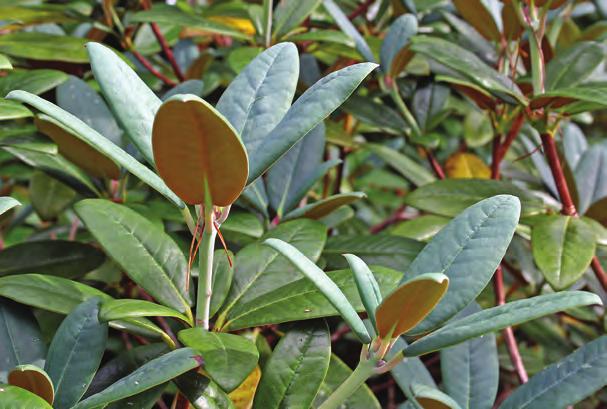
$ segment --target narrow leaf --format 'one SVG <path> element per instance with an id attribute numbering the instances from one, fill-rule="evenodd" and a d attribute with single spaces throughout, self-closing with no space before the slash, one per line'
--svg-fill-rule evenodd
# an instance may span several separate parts
<path id="1" fill-rule="evenodd" d="M 345 257 L 353 273 L 353 276 L 362 302 L 374 328 L 377 330 L 375 315 L 377 307 L 382 303 L 382 296 L 377 282 L 372 272 L 362 259 L 352 254 L 344 254 Z"/>

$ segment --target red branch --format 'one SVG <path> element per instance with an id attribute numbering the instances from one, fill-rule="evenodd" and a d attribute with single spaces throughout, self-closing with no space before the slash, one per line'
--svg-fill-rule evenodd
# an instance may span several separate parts
<path id="1" fill-rule="evenodd" d="M 390 216 L 383 221 L 375 225 L 370 227 L 370 233 L 376 234 L 384 230 L 393 224 L 403 220 L 407 219 L 404 213 L 407 205 L 402 205 Z"/>
<path id="2" fill-rule="evenodd" d="M 559 194 L 562 204 L 561 214 L 577 217 L 578 215 L 577 210 L 571 196 L 566 180 L 565 176 L 557 150 L 554 138 L 551 134 L 545 133 L 541 136 L 545 154 Z M 607 291 L 607 276 L 598 259 L 595 254 L 592 261 L 591 265 L 596 277 L 605 291 Z"/>
<path id="3" fill-rule="evenodd" d="M 445 174 L 440 164 L 436 159 L 431 151 L 427 149 L 425 149 L 425 151 L 428 161 L 436 175 L 439 179 L 445 179 Z"/>
<path id="4" fill-rule="evenodd" d="M 151 23 L 151 28 L 161 47 L 175 74 L 180 81 L 185 81 L 185 76 L 176 61 L 173 52 L 168 43 L 166 39 L 162 33 L 157 23 Z"/>
<path id="5" fill-rule="evenodd" d="M 141 54 L 137 51 L 133 49 L 130 50 L 137 60 L 151 73 L 162 81 L 167 85 L 172 87 L 178 84 L 154 68 L 152 64 Z"/>
<path id="6" fill-rule="evenodd" d="M 361 4 L 358 8 L 348 15 L 348 20 L 352 20 L 366 12 L 373 2 L 375 0 L 366 0 L 365 2 Z"/>

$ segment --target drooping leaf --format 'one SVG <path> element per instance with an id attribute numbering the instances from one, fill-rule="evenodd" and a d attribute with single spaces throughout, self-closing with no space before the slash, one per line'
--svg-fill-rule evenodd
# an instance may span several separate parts
<path id="1" fill-rule="evenodd" d="M 471 339 L 458 345 L 441 350 L 440 356 L 441 362 L 441 372 L 445 390 L 462 408 L 489 409 L 493 408 L 499 385 L 499 364 L 496 338 L 494 334 L 487 334 L 478 338 Z M 468 315 L 480 311 L 480 307 L 475 302 L 461 313 Z"/>
<path id="2" fill-rule="evenodd" d="M 283 219 L 284 220 L 294 219 L 300 217 L 305 217 L 313 219 L 319 219 L 328 215 L 332 212 L 343 206 L 353 203 L 366 197 L 366 194 L 362 192 L 354 192 L 350 193 L 344 193 L 333 195 L 315 202 L 296 209 L 288 213 Z"/>
<path id="3" fill-rule="evenodd" d="M 524 190 L 508 182 L 492 180 L 445 180 L 438 181 L 417 189 L 405 196 L 406 204 L 427 212 L 449 217 L 454 217 L 468 207 L 484 199 L 501 194 L 506 194 L 518 197 L 522 207 L 522 215 L 526 216 L 541 213 L 545 210 L 542 201 Z"/>
<path id="4" fill-rule="evenodd" d="M 296 143 L 343 103 L 347 99 L 363 80 L 378 65 L 370 63 L 363 63 L 347 67 L 328 75 L 317 82 L 299 97 L 289 109 L 281 120 L 263 139 L 254 150 L 247 146 L 251 167 L 249 173 L 248 184 L 252 183 L 279 159 Z"/>
<path id="5" fill-rule="evenodd" d="M 449 283 L 448 277 L 439 273 L 426 273 L 415 277 L 405 282 L 384 298 L 375 313 L 375 320 L 377 324 L 378 335 L 383 338 L 396 338 L 412 329 L 424 319 L 434 308 L 446 293 Z"/>
<path id="6" fill-rule="evenodd" d="M 261 325 L 272 324 L 340 315 L 339 313 L 311 281 L 305 277 L 253 298 L 246 302 L 237 304 L 227 315 L 227 320 L 223 327 L 226 331 L 252 327 Z M 340 270 L 326 273 L 342 291 L 358 312 L 364 312 L 364 307 L 360 299 L 357 288 L 352 279 L 352 272 L 348 270 Z M 388 294 L 397 284 L 402 274 L 394 270 L 378 267 L 372 268 L 382 294 Z"/>
<path id="7" fill-rule="evenodd" d="M 348 300 L 335 283 L 319 268 L 308 258 L 304 255 L 295 247 L 281 240 L 272 238 L 264 241 L 264 244 L 269 246 L 276 250 L 285 257 L 303 274 L 314 283 L 319 290 L 330 302 L 345 320 L 352 330 L 363 343 L 369 343 L 371 339 L 362 321 Z"/>
<path id="8" fill-rule="evenodd" d="M 39 409 L 53 409 L 51 405 L 46 401 L 40 397 L 26 390 L 19 387 L 8 385 L 0 385 L 0 409 L 10 409 L 28 407 Z"/>
<path id="9" fill-rule="evenodd" d="M 205 204 L 207 188 L 213 205 L 224 206 L 232 204 L 239 196 L 246 184 L 248 172 L 248 160 L 246 151 L 235 130 L 222 115 L 204 100 L 193 95 L 176 95 L 164 102 L 159 109 L 154 120 L 152 140 L 154 158 L 158 172 L 169 187 L 188 204 Z"/>
<path id="10" fill-rule="evenodd" d="M 0 252 L 0 276 L 18 274 L 39 272 L 48 275 L 54 275 L 67 278 L 73 278 L 78 277 L 100 266 L 105 259 L 103 253 L 92 246 L 80 242 L 59 240 L 41 240 L 24 242 L 9 247 Z M 33 253 L 37 256 L 32 257 Z"/>
<path id="11" fill-rule="evenodd" d="M 321 385 L 329 367 L 331 353 L 330 348 L 331 341 L 328 327 L 325 322 L 310 322 L 298 325 L 288 331 L 275 348 L 264 368 L 253 406 L 253 408 L 266 409 L 274 409 L 288 407 L 310 407 Z"/>
<path id="12" fill-rule="evenodd" d="M 128 318 L 141 317 L 171 317 L 176 318 L 192 326 L 192 321 L 187 317 L 170 308 L 148 301 L 131 299 L 117 299 L 105 301 L 102 305 L 99 311 L 99 320 L 102 322 L 121 320 Z"/>
<path id="13" fill-rule="evenodd" d="M 39 327 L 33 315 L 28 309 L 18 304 L 0 297 L 0 336 L 3 341 L 0 345 L 0 382 L 7 382 L 7 373 L 15 367 L 20 365 L 33 364 L 41 365 L 46 355 L 46 347 L 43 341 Z"/>
<path id="14" fill-rule="evenodd" d="M 0 121 L 3 121 L 13 119 L 25 118 L 33 116 L 32 112 L 27 108 L 19 103 L 15 101 L 8 100 L 0 97 Z"/>
<path id="15" fill-rule="evenodd" d="M 81 409 L 96 408 L 107 404 L 142 392 L 164 383 L 186 372 L 199 366 L 201 359 L 196 351 L 190 348 L 180 348 L 159 357 L 148 362 L 127 376 L 114 383 L 104 390 L 85 399 L 73 407 L 73 409 Z"/>
<path id="16" fill-rule="evenodd" d="M 374 328 L 377 330 L 377 328 L 375 316 L 376 310 L 382 301 L 382 296 L 377 282 L 372 272 L 362 259 L 352 254 L 344 254 L 343 256 L 345 257 L 353 273 L 353 276 L 362 302 L 370 320 Z"/>
<path id="17" fill-rule="evenodd" d="M 500 409 L 523 409 L 555 407 L 566 407 L 579 402 L 605 386 L 607 378 L 607 336 L 602 336 L 584 345 L 560 361 L 550 365 L 534 376 L 525 384 L 518 388 L 500 405 Z"/>
<path id="18" fill-rule="evenodd" d="M 464 318 L 452 321 L 432 333 L 421 338 L 404 349 L 405 356 L 416 356 L 421 355 L 455 345 L 470 339 L 511 326 L 535 319 L 547 315 L 577 307 L 596 304 L 601 304 L 600 298 L 593 293 L 578 291 L 566 291 L 557 293 L 543 295 L 515 301 L 496 307 L 490 308 L 470 315 Z"/>
<path id="19" fill-rule="evenodd" d="M 55 396 L 53 387 L 53 383 L 47 374 L 44 370 L 34 365 L 27 364 L 25 365 L 20 365 L 11 370 L 8 375 L 8 383 L 11 385 L 22 388 L 40 397 L 50 404 L 53 404 Z"/>
<path id="20" fill-rule="evenodd" d="M 193 328 L 180 331 L 178 335 L 179 339 L 185 346 L 190 347 L 198 351 L 203 358 L 205 372 L 226 392 L 230 392 L 237 388 L 258 365 L 259 353 L 254 343 L 247 338 L 239 335 L 206 331 L 201 328 Z"/>
<path id="21" fill-rule="evenodd" d="M 148 168 L 137 161 L 127 153 L 91 128 L 79 119 L 49 102 L 36 96 L 23 91 L 13 91 L 6 98 L 17 100 L 31 105 L 48 115 L 81 140 L 86 143 L 100 153 L 108 157 L 128 170 L 147 184 L 166 197 L 179 207 L 183 207 L 183 203 L 164 183 L 160 177 L 159 177 Z"/>
<path id="22" fill-rule="evenodd" d="M 19 31 L 13 33 L 5 34 L 0 37 L 0 51 L 10 56 L 19 57 L 33 60 L 54 61 L 61 61 L 71 63 L 84 63 L 89 62 L 84 47 L 88 40 L 82 38 L 63 35 L 51 35 L 40 32 L 33 32 Z"/>
<path id="23" fill-rule="evenodd" d="M 418 25 L 416 17 L 411 14 L 403 14 L 396 19 L 390 26 L 382 43 L 380 55 L 382 70 L 392 77 L 396 77 L 404 67 L 406 60 L 412 58 L 412 53 L 408 52 L 407 48 L 410 38 L 417 33 Z"/>
<path id="24" fill-rule="evenodd" d="M 101 199 L 85 199 L 74 206 L 76 212 L 86 226 L 111 258 L 139 285 L 159 302 L 182 313 L 189 314 L 189 296 L 186 291 L 187 263 L 180 249 L 170 237 L 147 219 L 127 207 Z"/>
<path id="25" fill-rule="evenodd" d="M 596 243 L 596 235 L 594 229 L 583 220 L 576 217 L 560 215 L 539 216 L 539 220 L 534 222 L 532 228 L 532 247 L 534 260 L 552 287 L 558 290 L 567 288 L 580 278 L 589 266 L 595 253 Z"/>
<path id="26" fill-rule="evenodd" d="M 511 240 L 518 222 L 520 210 L 520 202 L 516 197 L 508 195 L 498 195 L 482 201 L 468 208 L 442 229 L 420 253 L 407 269 L 402 282 L 431 271 L 445 274 L 449 279 L 449 288 L 446 294 L 426 319 L 412 329 L 411 334 L 420 334 L 428 331 L 447 321 L 474 300 L 488 283 L 502 259 Z"/>
<path id="27" fill-rule="evenodd" d="M 45 369 L 53 381 L 55 392 L 55 398 L 54 407 L 60 409 L 69 409 L 79 401 L 86 391 L 100 365 L 106 345 L 108 330 L 107 324 L 100 323 L 98 317 L 100 305 L 100 299 L 94 298 L 84 302 L 74 309 L 64 320 L 57 331 L 51 343 L 45 365 Z"/>

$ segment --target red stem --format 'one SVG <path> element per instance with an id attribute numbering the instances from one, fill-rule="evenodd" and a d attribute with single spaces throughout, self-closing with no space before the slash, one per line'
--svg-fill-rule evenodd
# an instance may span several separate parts
<path id="1" fill-rule="evenodd" d="M 544 132 L 541 136 L 545 154 L 553 176 L 562 204 L 561 214 L 577 217 L 578 215 L 577 210 L 571 196 L 566 180 L 559 156 L 556 148 L 556 144 L 552 135 Z M 592 259 L 591 265 L 596 277 L 605 291 L 607 291 L 607 274 L 602 267 L 596 255 Z"/>
<path id="2" fill-rule="evenodd" d="M 185 76 L 176 61 L 172 50 L 166 39 L 162 33 L 157 23 L 151 23 L 151 27 L 155 36 L 159 43 L 167 59 L 172 67 L 175 74 L 179 80 L 183 82 L 185 80 Z"/>
<path id="3" fill-rule="evenodd" d="M 427 149 L 425 149 L 425 151 L 428 161 L 436 175 L 439 179 L 445 179 L 445 174 L 440 164 L 436 159 L 431 151 Z"/>
<path id="4" fill-rule="evenodd" d="M 407 205 L 401 205 L 393 214 L 383 221 L 371 227 L 370 228 L 370 233 L 376 234 L 382 231 L 393 224 L 399 221 L 406 220 L 404 213 Z"/>
<path id="5" fill-rule="evenodd" d="M 365 13 L 374 1 L 375 0 L 366 0 L 365 2 L 361 4 L 358 8 L 348 15 L 348 20 L 352 20 L 364 13 Z"/>
<path id="6" fill-rule="evenodd" d="M 133 49 L 130 50 L 137 60 L 151 73 L 162 81 L 167 85 L 172 87 L 178 84 L 154 68 L 152 64 L 141 54 L 137 51 Z"/>

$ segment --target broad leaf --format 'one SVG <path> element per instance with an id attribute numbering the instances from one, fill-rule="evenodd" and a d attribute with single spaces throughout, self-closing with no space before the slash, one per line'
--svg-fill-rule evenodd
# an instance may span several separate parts
<path id="1" fill-rule="evenodd" d="M 445 274 L 449 279 L 449 290 L 429 316 L 412 330 L 412 334 L 424 333 L 447 321 L 474 300 L 489 282 L 505 253 L 518 223 L 520 204 L 516 197 L 508 195 L 499 195 L 482 201 L 468 208 L 443 228 L 419 254 L 407 270 L 401 283 L 430 271 Z"/>
<path id="2" fill-rule="evenodd" d="M 4 340 L 0 344 L 0 382 L 6 382 L 8 372 L 18 365 L 34 364 L 41 365 L 46 355 L 46 346 L 43 341 L 39 327 L 33 315 L 28 309 L 23 306 L 0 297 L 0 339 Z"/>
<path id="3" fill-rule="evenodd" d="M 73 202 L 77 194 L 73 189 L 61 182 L 55 178 L 49 176 L 45 173 L 37 171 L 31 176 L 29 185 L 30 193 L 30 200 L 32 206 L 40 218 L 44 221 L 53 221 Z"/>
<path id="4" fill-rule="evenodd" d="M 54 409 L 44 399 L 24 389 L 15 386 L 7 385 L 0 385 L 0 409 L 9 409 L 29 407 L 39 409 Z"/>
<path id="5" fill-rule="evenodd" d="M 487 165 L 477 156 L 471 153 L 457 152 L 449 157 L 445 163 L 445 170 L 447 177 L 457 179 L 489 179 L 491 176 L 491 171 Z"/>
<path id="6" fill-rule="evenodd" d="M 68 409 L 77 403 L 84 394 L 98 369 L 105 350 L 108 331 L 108 326 L 99 322 L 98 318 L 100 303 L 98 297 L 86 301 L 74 309 L 64 320 L 57 331 L 49 348 L 45 368 L 53 382 L 55 390 L 55 398 L 54 407 L 60 409 Z"/>
<path id="7" fill-rule="evenodd" d="M 86 244 L 73 241 L 55 240 L 41 240 L 39 241 L 27 241 L 9 247 L 0 252 L 0 276 L 18 274 L 39 272 L 48 275 L 53 275 L 68 278 L 80 277 L 86 273 L 99 267 L 105 260 L 103 253 L 94 247 Z"/>
<path id="8" fill-rule="evenodd" d="M 419 241 L 427 241 L 433 237 L 445 226 L 449 223 L 450 219 L 442 216 L 430 215 L 423 215 L 410 220 L 404 221 L 398 224 L 393 228 L 389 230 L 390 234 Z M 419 248 L 421 249 L 421 244 L 419 244 Z"/>
<path id="9" fill-rule="evenodd" d="M 236 409 L 248 409 L 252 408 L 253 402 L 261 376 L 261 370 L 259 366 L 257 366 L 237 389 L 231 392 L 228 396 Z"/>
<path id="10" fill-rule="evenodd" d="M 425 409 L 461 409 L 459 405 L 449 396 L 438 389 L 430 387 L 426 385 L 412 384 L 412 392 L 418 404 Z"/>
<path id="11" fill-rule="evenodd" d="M 482 0 L 454 0 L 453 2 L 457 10 L 467 22 L 473 26 L 485 39 L 497 42 L 500 40 L 501 35 L 496 23 L 491 13 L 487 8 Z"/>
<path id="12" fill-rule="evenodd" d="M 59 61 L 71 63 L 84 63 L 89 62 L 84 47 L 88 40 L 78 37 L 74 37 L 63 35 L 51 35 L 41 32 L 33 32 L 20 31 L 0 36 L 0 51 L 10 56 L 19 57 L 33 60 L 52 61 Z"/>
<path id="13" fill-rule="evenodd" d="M 344 254 L 343 256 L 345 257 L 353 273 L 354 280 L 356 284 L 362 303 L 374 328 L 377 332 L 377 328 L 375 316 L 376 310 L 382 301 L 382 296 L 377 282 L 372 272 L 362 259 L 352 254 Z"/>
<path id="14" fill-rule="evenodd" d="M 32 112 L 27 108 L 19 103 L 15 101 L 8 100 L 0 97 L 0 121 L 8 120 L 13 119 L 25 118 L 33 116 Z"/>
<path id="15" fill-rule="evenodd" d="M 174 380 L 181 393 L 187 398 L 194 409 L 233 409 L 234 407 L 230 399 L 224 391 L 214 382 L 208 377 L 197 372 L 192 371 L 182 375 Z"/>
<path id="16" fill-rule="evenodd" d="M 351 66 L 332 73 L 321 79 L 300 96 L 287 112 L 282 119 L 263 139 L 254 150 L 247 148 L 251 165 L 249 173 L 248 184 L 252 183 L 288 151 L 296 143 L 343 103 L 347 99 L 363 80 L 378 65 L 370 63 L 364 63 Z"/>
<path id="17" fill-rule="evenodd" d="M 368 143 L 364 145 L 366 149 L 378 156 L 413 184 L 417 186 L 422 186 L 433 182 L 437 179 L 427 169 L 405 155 L 393 149 L 383 145 Z"/>
<path id="18" fill-rule="evenodd" d="M 586 344 L 562 360 L 551 365 L 532 377 L 527 383 L 519 387 L 500 405 L 500 409 L 513 409 L 550 408 L 565 407 L 577 403 L 604 387 L 607 381 L 607 336 L 603 336 Z"/>
<path id="19" fill-rule="evenodd" d="M 101 199 L 87 199 L 75 204 L 75 210 L 88 229 L 112 259 L 140 286 L 159 302 L 180 312 L 189 314 L 189 306 L 188 295 L 186 291 L 187 263 L 180 249 L 171 238 L 147 219 L 127 207 Z"/>
<path id="20" fill-rule="evenodd" d="M 274 11 L 272 27 L 274 37 L 279 39 L 292 30 L 298 27 L 316 8 L 321 2 L 321 0 L 311 0 L 303 2 L 298 0 L 281 0 L 277 5 Z"/>
<path id="21" fill-rule="evenodd" d="M 288 331 L 275 348 L 264 368 L 253 406 L 253 408 L 266 409 L 275 409 L 289 407 L 298 407 L 305 408 L 310 407 L 326 375 L 329 365 L 331 353 L 331 344 L 329 328 L 325 322 L 310 322 L 296 326 Z"/>
<path id="22" fill-rule="evenodd" d="M 578 210 L 583 214 L 589 209 L 591 205 L 607 195 L 607 147 L 600 145 L 594 145 L 583 153 L 575 170 L 575 177 L 577 190 L 579 194 L 579 203 Z"/>
<path id="23" fill-rule="evenodd" d="M 94 76 L 100 86 L 101 90 L 113 113 L 124 129 L 129 138 L 150 165 L 154 163 L 151 141 L 153 120 L 156 113 L 161 104 L 160 100 L 127 64 L 110 49 L 98 43 L 88 43 L 86 47 Z"/>
<path id="24" fill-rule="evenodd" d="M 496 331 L 557 312 L 588 305 L 602 304 L 600 298 L 594 294 L 588 292 L 574 291 L 565 291 L 511 302 L 500 306 L 487 309 L 470 315 L 464 318 L 452 321 L 430 334 L 423 337 L 404 349 L 405 356 L 416 356 L 439 350 L 491 332 Z"/>
<path id="25" fill-rule="evenodd" d="M 100 153 L 108 157 L 128 170 L 147 184 L 166 197 L 178 206 L 183 208 L 183 203 L 164 183 L 160 178 L 148 168 L 137 161 L 127 153 L 91 128 L 79 119 L 51 103 L 32 94 L 22 91 L 13 91 L 6 98 L 13 99 L 32 105 L 55 120 L 71 133 Z"/>
<path id="26" fill-rule="evenodd" d="M 222 250 L 215 250 L 213 258 L 213 278 L 211 302 L 210 314 L 211 318 L 222 306 L 227 297 L 231 287 L 234 273 L 234 266 L 230 264 L 229 258 L 234 259 L 234 255 L 230 252 L 227 254 Z"/>
<path id="27" fill-rule="evenodd" d="M 390 26 L 382 43 L 380 55 L 382 70 L 387 74 L 393 77 L 397 76 L 404 67 L 406 60 L 413 56 L 407 50 L 410 38 L 417 33 L 418 25 L 416 17 L 412 14 L 404 14 L 397 18 Z"/>
<path id="28" fill-rule="evenodd" d="M 3 196 L 4 197 L 0 197 L 0 215 L 5 213 L 9 210 L 17 206 L 21 206 L 21 203 L 15 199 L 11 197 L 7 197 Z"/>
<path id="29" fill-rule="evenodd" d="M 68 77 L 65 73 L 56 70 L 42 69 L 37 70 L 21 70 L 13 71 L 3 77 L 0 77 L 0 97 L 3 97 L 13 90 L 20 89 L 38 95 L 48 91 L 56 87 L 66 81 Z"/>
<path id="30" fill-rule="evenodd" d="M 191 319 L 170 308 L 148 301 L 131 299 L 118 299 L 105 301 L 102 305 L 99 311 L 99 321 L 106 322 L 138 317 L 171 317 L 176 318 L 190 325 L 193 324 Z"/>
<path id="31" fill-rule="evenodd" d="M 554 90 L 574 86 L 585 81 L 605 58 L 605 53 L 603 48 L 599 43 L 593 42 L 578 42 L 573 46 L 557 54 L 546 66 L 546 90 Z"/>
<path id="32" fill-rule="evenodd" d="M 596 235 L 594 229 L 585 221 L 577 217 L 560 215 L 540 216 L 538 220 L 533 223 L 531 240 L 534 260 L 551 286 L 558 290 L 564 289 L 570 286 L 580 278 L 589 266 L 595 253 L 596 243 Z"/>
<path id="33" fill-rule="evenodd" d="M 329 301 L 339 313 L 362 343 L 369 343 L 371 339 L 362 321 L 348 300 L 335 283 L 319 268 L 312 261 L 291 245 L 279 239 L 268 239 L 263 243 L 269 246 L 276 250 L 285 257 L 303 274 L 314 283 L 319 290 Z"/>
<path id="34" fill-rule="evenodd" d="M 231 392 L 242 383 L 258 364 L 259 354 L 254 343 L 245 337 L 238 335 L 205 331 L 200 327 L 179 331 L 178 338 L 186 346 L 198 351 L 204 360 L 204 371 L 226 392 Z"/>
<path id="35" fill-rule="evenodd" d="M 45 371 L 34 365 L 20 365 L 11 370 L 8 376 L 8 384 L 19 387 L 29 391 L 34 394 L 42 398 L 51 405 L 53 403 L 55 396 L 53 385 L 53 383 Z"/>
<path id="36" fill-rule="evenodd" d="M 378 334 L 381 338 L 396 338 L 412 329 L 424 319 L 434 308 L 446 293 L 449 283 L 448 277 L 439 273 L 427 273 L 415 277 L 405 282 L 384 298 L 375 313 L 375 320 L 377 324 Z"/>
<path id="37" fill-rule="evenodd" d="M 204 100 L 194 95 L 176 95 L 164 102 L 157 112 L 154 120 L 152 140 L 154 158 L 158 172 L 169 187 L 188 204 L 201 204 L 210 199 L 215 206 L 230 206 L 239 196 L 246 184 L 248 172 L 248 162 L 247 153 L 235 130 L 222 115 Z"/>
<path id="38" fill-rule="evenodd" d="M 73 409 L 81 409 L 96 408 L 107 404 L 142 392 L 164 383 L 186 372 L 199 366 L 202 361 L 195 350 L 188 348 L 180 348 L 159 357 L 148 362 L 127 376 L 114 383 L 104 390 L 85 399 L 73 407 Z"/>

